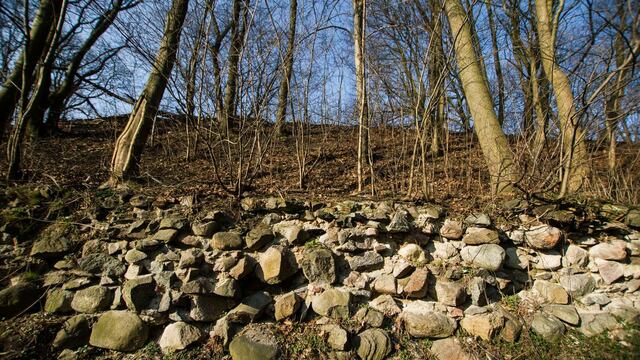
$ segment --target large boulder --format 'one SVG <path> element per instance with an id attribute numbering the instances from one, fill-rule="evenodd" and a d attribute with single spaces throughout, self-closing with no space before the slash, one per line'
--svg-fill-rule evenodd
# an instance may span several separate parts
<path id="1" fill-rule="evenodd" d="M 492 271 L 496 271 L 500 269 L 505 259 L 506 255 L 505 250 L 497 244 L 484 244 L 477 246 L 466 246 L 459 252 L 463 260 L 475 267 L 481 268 Z"/>
<path id="2" fill-rule="evenodd" d="M 335 262 L 332 253 L 329 249 L 322 247 L 314 247 L 305 251 L 301 266 L 305 277 L 311 282 L 332 284 L 336 281 Z"/>
<path id="3" fill-rule="evenodd" d="M 203 333 L 198 327 L 182 322 L 177 322 L 169 325 L 165 328 L 160 338 L 158 343 L 163 353 L 170 353 L 181 350 L 198 341 L 203 337 Z"/>
<path id="4" fill-rule="evenodd" d="M 142 347 L 146 343 L 148 335 L 148 326 L 135 313 L 128 311 L 108 311 L 99 317 L 92 330 L 89 342 L 92 346 L 126 352 L 132 352 Z"/>
<path id="5" fill-rule="evenodd" d="M 382 360 L 392 351 L 392 345 L 390 337 L 384 330 L 373 328 L 364 331 L 357 336 L 357 347 L 356 351 L 361 360 Z"/>
<path id="6" fill-rule="evenodd" d="M 44 310 L 49 313 L 67 313 L 73 311 L 71 304 L 74 296 L 74 292 L 60 288 L 56 288 L 48 291 L 46 300 Z"/>
<path id="7" fill-rule="evenodd" d="M 289 278 L 297 272 L 298 266 L 295 256 L 288 248 L 280 246 L 273 246 L 260 255 L 258 265 L 256 268 L 256 273 L 259 279 L 265 283 L 271 285 L 280 283 Z"/>

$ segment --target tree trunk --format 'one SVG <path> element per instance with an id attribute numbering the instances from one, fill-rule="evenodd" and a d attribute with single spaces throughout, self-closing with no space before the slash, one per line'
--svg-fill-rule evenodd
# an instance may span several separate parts
<path id="1" fill-rule="evenodd" d="M 556 62 L 555 55 L 555 35 L 558 25 L 553 23 L 551 15 L 551 1 L 543 0 L 536 0 L 537 29 L 539 40 L 542 64 L 546 77 L 550 82 L 555 94 L 562 139 L 563 157 L 563 178 L 560 193 L 561 197 L 568 193 L 574 192 L 580 188 L 586 180 L 589 172 L 587 151 L 582 130 L 580 129 L 578 116 L 576 112 L 571 85 L 566 75 Z"/>
<path id="2" fill-rule="evenodd" d="M 59 120 L 64 109 L 64 105 L 69 97 L 73 94 L 76 76 L 84 58 L 98 40 L 109 27 L 123 8 L 122 0 L 116 0 L 111 8 L 103 14 L 100 17 L 94 28 L 81 46 L 73 56 L 67 65 L 62 83 L 46 97 L 46 104 L 42 104 L 44 108 L 41 113 L 29 119 L 29 132 L 33 137 L 39 135 L 45 130 L 50 133 L 56 132 Z M 44 121 L 44 112 L 49 108 L 49 113 L 46 123 Z M 46 124 L 46 129 L 42 127 Z"/>
<path id="3" fill-rule="evenodd" d="M 116 141 L 111 163 L 111 175 L 110 182 L 113 186 L 121 180 L 126 179 L 138 172 L 139 161 L 151 128 L 152 122 L 155 117 L 174 64 L 179 43 L 183 24 L 188 7 L 188 0 L 173 0 L 171 8 L 168 13 L 163 37 L 152 69 L 144 89 L 136 103 L 125 128 Z"/>
<path id="4" fill-rule="evenodd" d="M 492 105 L 492 99 L 479 62 L 473 47 L 473 40 L 472 31 L 460 0 L 445 0 L 445 8 L 454 40 L 454 46 L 460 77 L 469 108 L 474 121 L 474 126 L 491 178 L 492 191 L 497 194 L 504 194 L 513 191 L 513 184 L 517 177 L 516 170 L 506 137 L 502 130 Z"/>
<path id="5" fill-rule="evenodd" d="M 293 64 L 295 40 L 297 12 L 297 0 L 291 0 L 290 5 L 290 24 L 288 40 L 288 44 L 284 60 L 284 73 L 280 85 L 278 101 L 278 107 L 276 117 L 275 130 L 276 134 L 281 135 L 282 133 L 282 127 L 285 120 L 288 97 L 290 89 L 290 84 Z"/>
<path id="6" fill-rule="evenodd" d="M 33 21 L 29 35 L 29 47 L 20 55 L 15 64 L 12 71 L 0 88 L 0 126 L 0 137 L 1 139 L 6 128 L 10 123 L 19 100 L 21 89 L 25 88 L 28 93 L 31 89 L 32 84 L 26 84 L 26 87 L 23 86 L 23 69 L 27 76 L 27 80 L 32 81 L 33 77 L 33 72 L 39 59 L 49 47 L 48 40 L 50 36 L 54 15 L 60 11 L 62 0 L 41 0 L 40 5 Z"/>
<path id="7" fill-rule="evenodd" d="M 610 89 L 608 97 L 605 101 L 605 124 L 608 143 L 609 141 L 608 152 L 608 159 L 607 163 L 610 174 L 614 174 L 617 166 L 617 146 L 616 131 L 618 124 L 623 117 L 621 109 L 621 103 L 624 96 L 628 72 L 626 68 L 623 68 L 623 64 L 627 55 L 625 43 L 623 36 L 626 30 L 626 12 L 624 8 L 624 1 L 617 0 L 618 14 L 620 20 L 620 24 L 615 38 L 614 45 L 616 67 L 619 71 L 615 78 L 615 82 L 611 83 Z"/>
<path id="8" fill-rule="evenodd" d="M 491 2 L 492 1 L 488 0 L 486 4 L 489 26 L 492 43 L 492 50 L 493 54 L 494 68 L 498 85 L 498 120 L 501 126 L 504 124 L 505 88 L 504 81 L 500 59 L 499 49 L 497 39 L 497 31 L 494 20 Z"/>
<path id="9" fill-rule="evenodd" d="M 365 34 L 365 0 L 353 0 L 354 18 L 354 28 L 353 32 L 354 42 L 354 55 L 356 74 L 356 94 L 359 113 L 358 130 L 357 179 L 357 191 L 361 193 L 363 189 L 364 177 L 363 173 L 364 169 L 368 143 L 367 138 L 369 122 L 368 113 L 368 104 L 365 71 L 365 50 L 364 46 Z"/>
<path id="10" fill-rule="evenodd" d="M 55 58 L 55 50 L 63 27 L 67 4 L 67 0 L 62 0 L 57 3 L 51 14 L 52 21 L 47 39 L 48 45 L 45 52 L 41 57 L 36 68 L 37 75 L 33 93 L 28 99 L 28 90 L 31 86 L 31 76 L 28 63 L 23 67 L 21 98 L 21 114 L 16 122 L 14 130 L 9 139 L 8 146 L 8 161 L 7 180 L 15 180 L 19 178 L 21 170 L 22 143 L 29 119 L 40 114 L 42 104 L 46 102 L 46 97 L 48 96 L 50 84 L 50 74 Z M 29 54 L 31 45 L 29 39 L 25 43 L 25 53 Z M 27 25 L 27 11 L 28 7 L 25 4 L 25 28 Z"/>
<path id="11" fill-rule="evenodd" d="M 235 116 L 237 81 L 239 63 L 244 41 L 244 29 L 246 25 L 240 15 L 246 13 L 247 7 L 243 0 L 234 0 L 232 11 L 232 28 L 231 26 L 232 35 L 228 58 L 229 67 L 224 99 L 224 106 L 221 112 L 219 110 L 219 120 L 222 132 L 224 136 L 228 136 L 228 132 L 231 119 L 236 117 Z"/>

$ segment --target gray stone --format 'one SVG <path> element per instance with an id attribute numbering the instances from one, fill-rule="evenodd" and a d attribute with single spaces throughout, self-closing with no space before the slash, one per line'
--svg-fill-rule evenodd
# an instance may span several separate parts
<path id="1" fill-rule="evenodd" d="M 534 315 L 531 325 L 531 328 L 535 333 L 548 340 L 553 340 L 557 339 L 564 334 L 565 330 L 565 325 L 559 320 L 555 317 L 541 312 L 539 312 Z"/>
<path id="2" fill-rule="evenodd" d="M 391 274 L 381 274 L 373 281 L 372 286 L 373 291 L 379 294 L 390 294 L 394 295 L 397 294 L 397 286 L 395 277 Z"/>
<path id="3" fill-rule="evenodd" d="M 189 249 L 185 250 L 180 253 L 180 260 L 178 266 L 180 268 L 186 268 L 199 267 L 202 262 L 203 262 L 204 256 L 201 250 L 193 248 L 195 249 Z"/>
<path id="4" fill-rule="evenodd" d="M 298 221 L 283 221 L 274 225 L 273 231 L 286 240 L 288 244 L 293 245 L 299 245 L 303 243 L 309 239 L 309 234 L 303 229 L 302 224 Z"/>
<path id="5" fill-rule="evenodd" d="M 409 218 L 409 214 L 405 211 L 400 210 L 394 213 L 390 222 L 386 229 L 390 233 L 408 233 L 411 229 L 411 224 Z"/>
<path id="6" fill-rule="evenodd" d="M 350 268 L 354 271 L 363 272 L 376 270 L 381 268 L 384 264 L 384 260 L 381 255 L 374 251 L 367 251 L 361 256 L 356 256 L 352 257 L 348 260 Z"/>
<path id="7" fill-rule="evenodd" d="M 147 307 L 156 294 L 155 287 L 156 289 L 156 283 L 151 274 L 141 276 L 125 281 L 122 291 L 123 298 L 128 308 L 133 311 L 139 312 Z"/>
<path id="8" fill-rule="evenodd" d="M 545 252 L 547 253 L 540 252 L 536 252 L 536 261 L 534 264 L 534 269 L 547 270 L 555 270 L 559 269 L 562 265 L 562 255 L 558 253 L 554 252 Z"/>
<path id="9" fill-rule="evenodd" d="M 211 245 L 214 249 L 223 250 L 228 250 L 241 249 L 243 246 L 243 242 L 242 238 L 239 233 L 233 232 L 219 232 L 214 234 L 211 241 Z"/>
<path id="10" fill-rule="evenodd" d="M 473 305 L 477 306 L 481 306 L 485 305 L 487 301 L 486 290 L 486 283 L 483 278 L 477 276 L 468 281 L 467 288 L 468 292 L 471 296 L 471 300 Z"/>
<path id="11" fill-rule="evenodd" d="M 169 325 L 165 328 L 160 338 L 158 343 L 163 353 L 170 353 L 181 350 L 198 341 L 203 337 L 203 333 L 198 327 L 182 322 L 177 322 Z"/>
<path id="12" fill-rule="evenodd" d="M 330 324 L 322 326 L 322 331 L 326 334 L 327 338 L 327 342 L 330 347 L 334 350 L 340 351 L 344 351 L 348 342 L 348 333 L 338 325 Z"/>
<path id="13" fill-rule="evenodd" d="M 142 347 L 146 343 L 148 335 L 148 327 L 135 313 L 127 311 L 109 311 L 100 316 L 92 330 L 89 343 L 93 346 L 103 348 L 119 351 L 130 352 L 134 351 Z"/>
<path id="14" fill-rule="evenodd" d="M 122 276 L 126 272 L 126 268 L 124 264 L 116 259 L 104 253 L 93 253 L 79 259 L 78 264 L 79 269 L 95 275 L 109 276 L 118 277 Z"/>
<path id="15" fill-rule="evenodd" d="M 357 340 L 357 355 L 363 360 L 382 360 L 391 352 L 392 348 L 391 339 L 385 331 L 380 329 L 368 329 L 359 334 Z"/>
<path id="16" fill-rule="evenodd" d="M 135 249 L 129 249 L 125 255 L 125 261 L 130 264 L 137 264 L 148 257 L 149 256 L 145 253 L 139 250 Z"/>
<path id="17" fill-rule="evenodd" d="M 230 318 L 233 322 L 242 323 L 247 323 L 255 321 L 263 311 L 272 301 L 271 296 L 266 292 L 257 292 L 243 299 L 236 307 L 229 311 L 226 317 Z"/>
<path id="18" fill-rule="evenodd" d="M 504 249 L 498 245 L 494 244 L 485 244 L 477 246 L 466 246 L 459 252 L 463 260 L 475 267 L 481 268 L 492 271 L 496 271 L 500 269 L 505 258 L 506 254 Z"/>
<path id="19" fill-rule="evenodd" d="M 222 273 L 217 277 L 213 293 L 217 295 L 230 298 L 234 298 L 238 296 L 240 291 L 240 287 L 237 281 L 226 273 Z"/>
<path id="20" fill-rule="evenodd" d="M 312 304 L 313 311 L 322 316 L 328 316 L 334 318 L 348 319 L 350 312 L 351 295 L 350 292 L 336 288 L 330 288 L 319 294 L 313 297 Z"/>
<path id="21" fill-rule="evenodd" d="M 173 217 L 168 217 L 161 219 L 159 226 L 159 229 L 170 229 L 181 230 L 188 226 L 188 222 L 185 218 L 172 216 Z"/>
<path id="22" fill-rule="evenodd" d="M 154 240 L 163 243 L 168 244 L 172 243 L 177 239 L 179 232 L 178 230 L 171 228 L 165 228 L 167 229 L 162 229 L 156 232 L 151 238 L 151 240 Z"/>
<path id="23" fill-rule="evenodd" d="M 481 227 L 471 227 L 467 228 L 466 232 L 462 240 L 465 244 L 470 245 L 495 244 L 500 244 L 499 235 L 497 231 Z"/>
<path id="24" fill-rule="evenodd" d="M 72 301 L 71 306 L 75 311 L 82 313 L 95 313 L 106 310 L 112 305 L 114 295 L 112 290 L 99 285 L 95 285 L 76 292 Z"/>
<path id="25" fill-rule="evenodd" d="M 580 321 L 580 318 L 574 306 L 572 305 L 565 305 L 553 304 L 551 305 L 545 305 L 543 308 L 544 312 L 550 314 L 567 323 L 571 325 L 578 325 Z"/>
<path id="26" fill-rule="evenodd" d="M 563 286 L 543 280 L 536 280 L 532 289 L 544 298 L 546 302 L 558 304 L 567 304 L 569 301 L 569 295 Z"/>
<path id="27" fill-rule="evenodd" d="M 331 284 L 336 281 L 335 262 L 332 253 L 329 249 L 322 247 L 317 247 L 305 250 L 301 266 L 305 276 L 310 282 Z"/>
<path id="28" fill-rule="evenodd" d="M 455 307 L 461 305 L 466 299 L 466 294 L 464 285 L 460 283 L 450 281 L 442 280 L 438 280 L 435 285 L 435 289 L 437 301 L 446 305 Z"/>
<path id="29" fill-rule="evenodd" d="M 574 298 L 578 298 L 583 296 L 594 291 L 595 287 L 595 281 L 590 274 L 578 274 L 574 275 L 569 275 L 561 276 L 559 280 L 562 287 Z"/>
<path id="30" fill-rule="evenodd" d="M 257 250 L 261 248 L 272 241 L 273 241 L 274 237 L 273 231 L 269 225 L 261 222 L 256 226 L 246 235 L 245 239 L 246 245 L 249 250 Z"/>
<path id="31" fill-rule="evenodd" d="M 406 309 L 401 313 L 401 318 L 408 333 L 413 337 L 422 338 L 426 337 L 431 338 L 444 338 L 452 336 L 457 326 L 455 320 L 454 320 L 443 313 L 435 311 L 416 311 L 412 309 Z"/>
<path id="32" fill-rule="evenodd" d="M 264 327 L 249 327 L 241 334 L 234 337 L 229 346 L 229 351 L 233 360 L 267 360 L 280 358 L 280 351 L 274 332 Z"/>
<path id="33" fill-rule="evenodd" d="M 59 222 L 48 226 L 48 227 L 43 230 L 39 238 L 33 243 L 30 255 L 33 256 L 48 259 L 53 259 L 58 258 L 72 251 L 74 247 L 72 242 L 67 237 L 70 227 L 70 225 L 63 222 Z"/>
<path id="34" fill-rule="evenodd" d="M 593 336 L 598 335 L 606 331 L 612 330 L 621 327 L 621 326 L 618 322 L 613 315 L 605 312 L 580 312 L 580 326 L 578 330 L 584 334 L 588 336 Z"/>
<path id="35" fill-rule="evenodd" d="M 192 224 L 191 228 L 194 235 L 208 238 L 212 236 L 219 228 L 219 224 L 215 221 L 205 221 L 201 222 L 197 222 Z"/>
<path id="36" fill-rule="evenodd" d="M 72 291 L 65 290 L 61 288 L 56 288 L 51 290 L 47 294 L 47 298 L 45 303 L 44 310 L 49 313 L 68 313 L 73 311 L 71 305 L 74 295 Z"/>
<path id="37" fill-rule="evenodd" d="M 464 222 L 469 226 L 474 226 L 487 227 L 491 225 L 491 221 L 488 215 L 484 213 L 474 213 L 476 214 L 471 214 L 465 218 Z"/>
<path id="38" fill-rule="evenodd" d="M 77 315 L 70 318 L 63 323 L 62 328 L 57 333 L 52 343 L 52 347 L 55 349 L 75 349 L 87 344 L 88 342 L 91 331 L 88 319 L 85 315 Z"/>
<path id="39" fill-rule="evenodd" d="M 384 316 L 382 312 L 375 309 L 371 307 L 361 307 L 354 316 L 354 318 L 358 323 L 367 325 L 370 327 L 381 327 L 384 320 Z"/>
<path id="40" fill-rule="evenodd" d="M 191 299 L 191 307 L 189 315 L 194 321 L 209 322 L 213 322 L 217 320 L 229 309 L 233 306 L 233 300 L 215 295 L 211 296 L 199 295 L 194 295 Z"/>
<path id="41" fill-rule="evenodd" d="M 388 316 L 393 316 L 398 314 L 402 311 L 391 295 L 380 295 L 368 303 L 372 308 L 377 310 Z"/>
<path id="42" fill-rule="evenodd" d="M 632 209 L 634 210 L 630 210 L 625 218 L 625 223 L 630 226 L 636 228 L 640 228 L 640 209 Z"/>

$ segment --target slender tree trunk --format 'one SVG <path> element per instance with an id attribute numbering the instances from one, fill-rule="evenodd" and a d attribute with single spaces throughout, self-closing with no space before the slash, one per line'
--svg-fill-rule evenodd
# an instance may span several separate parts
<path id="1" fill-rule="evenodd" d="M 558 25 L 553 23 L 552 16 L 551 1 L 543 0 L 536 0 L 536 8 L 537 26 L 542 64 L 546 77 L 550 82 L 555 95 L 562 136 L 564 173 L 560 193 L 561 197 L 577 190 L 586 182 L 589 171 L 588 155 L 584 139 L 584 135 L 579 125 L 579 119 L 575 108 L 573 95 L 570 82 L 566 75 L 558 65 L 555 58 L 555 36 Z M 555 11 L 560 12 L 561 8 Z"/>
<path id="2" fill-rule="evenodd" d="M 48 46 L 39 63 L 36 69 L 37 74 L 33 94 L 28 98 L 28 88 L 31 87 L 31 81 L 28 63 L 23 67 L 21 99 L 21 113 L 16 123 L 15 128 L 9 139 L 8 146 L 8 160 L 7 180 L 18 180 L 21 171 L 20 167 L 21 163 L 22 144 L 29 119 L 38 115 L 41 110 L 40 106 L 45 102 L 48 95 L 50 84 L 50 74 L 55 58 L 55 50 L 63 27 L 67 4 L 67 0 L 61 0 L 56 6 L 52 14 L 52 21 L 48 38 Z M 28 39 L 25 44 L 25 49 L 24 53 L 29 53 L 31 44 Z M 27 26 L 28 8 L 25 0 L 25 27 Z"/>
<path id="3" fill-rule="evenodd" d="M 617 147 L 616 130 L 619 123 L 624 116 L 621 110 L 621 103 L 624 96 L 628 73 L 627 69 L 623 69 L 623 64 L 627 55 L 626 50 L 625 41 L 623 35 L 626 30 L 626 13 L 623 0 L 616 0 L 617 8 L 620 21 L 619 28 L 615 38 L 614 45 L 616 67 L 619 71 L 615 78 L 615 82 L 611 83 L 609 95 L 605 102 L 605 124 L 608 143 L 609 141 L 608 152 L 608 159 L 607 163 L 610 174 L 615 174 L 617 163 Z"/>
<path id="4" fill-rule="evenodd" d="M 222 133 L 227 137 L 231 119 L 235 117 L 237 80 L 239 69 L 239 63 L 244 41 L 244 29 L 246 24 L 242 20 L 241 13 L 244 14 L 247 10 L 247 4 L 244 3 L 244 0 L 233 0 L 232 14 L 231 41 L 228 58 L 228 73 L 224 99 L 224 106 L 219 119 Z"/>
<path id="5" fill-rule="evenodd" d="M 494 70 L 496 74 L 496 78 L 498 85 L 498 119 L 501 126 L 504 124 L 505 90 L 504 79 L 501 66 L 499 49 L 497 39 L 497 31 L 494 20 L 491 0 L 487 0 L 486 4 L 489 26 L 492 43 L 493 60 L 494 64 Z"/>
<path id="6" fill-rule="evenodd" d="M 357 179 L 358 177 L 357 191 L 361 193 L 363 189 L 364 177 L 363 173 L 364 169 L 368 143 L 367 138 L 367 130 L 369 125 L 368 110 L 368 104 L 365 71 L 365 51 L 364 47 L 365 31 L 365 0 L 353 0 L 354 18 L 354 29 L 353 33 L 354 41 L 354 54 L 356 73 L 356 93 L 359 112 L 357 170 Z"/>
<path id="7" fill-rule="evenodd" d="M 454 40 L 454 46 L 460 77 L 469 108 L 474 121 L 474 127 L 490 174 L 493 193 L 504 194 L 512 191 L 517 175 L 516 169 L 506 137 L 502 130 L 492 105 L 492 99 L 476 54 L 473 47 L 472 29 L 468 21 L 466 13 L 463 8 L 460 0 L 445 0 L 445 8 Z"/>
<path id="8" fill-rule="evenodd" d="M 431 155 L 435 156 L 439 153 L 441 146 L 441 133 L 444 122 L 446 100 L 444 76 L 446 72 L 445 55 L 442 40 L 442 23 L 441 8 L 438 1 L 431 0 L 430 5 L 433 16 L 432 15 L 433 30 L 429 44 L 431 48 L 429 63 L 429 77 L 430 97 L 435 104 L 432 108 L 431 113 L 431 129 L 432 135 L 430 149 Z"/>
<path id="9" fill-rule="evenodd" d="M 10 123 L 20 98 L 21 88 L 30 93 L 32 84 L 23 84 L 23 72 L 26 73 L 28 82 L 33 80 L 33 72 L 39 59 L 49 47 L 48 39 L 50 39 L 51 28 L 54 19 L 54 15 L 60 11 L 62 0 L 41 0 L 40 5 L 33 21 L 29 35 L 29 45 L 27 50 L 21 53 L 12 70 L 0 88 L 0 131 L 0 137 L 1 139 L 6 128 Z"/>
<path id="10" fill-rule="evenodd" d="M 119 181 L 134 175 L 138 170 L 140 157 L 143 151 L 153 120 L 157 114 L 159 105 L 174 65 L 184 19 L 188 8 L 188 0 L 173 0 L 171 8 L 168 13 L 163 37 L 152 69 L 144 89 L 135 105 L 125 128 L 116 141 L 111 163 L 111 176 L 110 183 L 115 186 Z"/>
<path id="11" fill-rule="evenodd" d="M 276 118 L 275 129 L 276 134 L 281 135 L 282 133 L 282 127 L 285 121 L 287 104 L 290 87 L 291 76 L 292 72 L 294 53 L 297 12 L 297 0 L 290 0 L 290 25 L 288 37 L 288 43 L 284 61 L 284 73 L 280 85 Z"/>
<path id="12" fill-rule="evenodd" d="M 63 112 L 66 101 L 72 95 L 74 91 L 76 76 L 84 58 L 97 41 L 106 31 L 110 26 L 123 8 L 122 0 L 116 0 L 111 8 L 103 14 L 102 14 L 91 32 L 84 42 L 73 56 L 67 65 L 62 83 L 47 96 L 42 113 L 29 119 L 29 131 L 33 137 L 41 134 L 45 130 L 50 133 L 55 132 L 58 128 L 58 123 Z M 44 122 L 44 112 L 48 109 L 49 111 L 46 122 Z M 46 124 L 46 128 L 42 127 Z"/>

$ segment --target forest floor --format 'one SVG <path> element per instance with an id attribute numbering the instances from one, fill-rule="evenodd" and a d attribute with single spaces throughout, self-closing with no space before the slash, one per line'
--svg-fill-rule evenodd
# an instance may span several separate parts
<path id="1" fill-rule="evenodd" d="M 444 141 L 446 150 L 427 158 L 427 197 L 423 196 L 420 160 L 416 159 L 412 178 L 410 174 L 412 153 L 415 146 L 415 130 L 392 128 L 372 129 L 375 199 L 425 200 L 443 205 L 454 211 L 486 210 L 494 204 L 481 151 L 473 133 L 451 133 Z M 264 140 L 271 129 L 264 129 L 263 144 L 268 150 L 260 163 L 252 168 L 256 174 L 242 190 L 242 195 L 276 195 L 318 200 L 357 198 L 364 199 L 371 198 L 368 171 L 364 191 L 357 195 L 356 158 L 357 128 L 343 125 L 314 125 L 308 129 L 304 139 L 306 173 L 303 188 L 299 186 L 300 138 L 290 135 Z M 200 202 L 228 203 L 239 197 L 228 188 L 237 171 L 234 163 L 221 161 L 224 157 L 217 154 L 217 164 L 213 160 L 213 149 L 201 144 L 187 161 L 187 133 L 183 124 L 169 122 L 157 125 L 143 153 L 136 191 L 158 196 L 178 197 L 192 195 Z M 126 122 L 126 116 L 105 119 L 63 122 L 61 133 L 53 137 L 43 138 L 31 144 L 23 162 L 24 184 L 46 185 L 77 190 L 95 190 L 108 179 L 110 162 L 115 140 Z M 622 144 L 618 145 L 619 172 L 613 180 L 606 170 L 606 143 L 592 142 L 592 175 L 587 188 L 580 194 L 583 199 L 600 199 L 633 205 L 640 202 L 640 144 Z M 553 198 L 559 189 L 557 160 L 544 155 L 534 158 L 518 137 L 510 137 L 518 165 L 524 166 L 520 197 L 539 196 Z M 0 176 L 5 177 L 6 158 L 0 157 Z M 535 164 L 536 170 L 523 164 Z"/>

